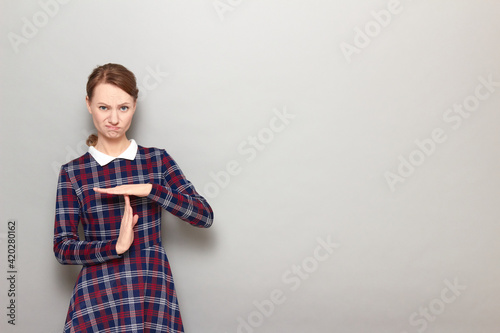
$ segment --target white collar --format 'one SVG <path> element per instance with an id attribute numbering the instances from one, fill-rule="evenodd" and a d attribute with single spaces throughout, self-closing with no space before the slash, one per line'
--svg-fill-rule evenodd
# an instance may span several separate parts
<path id="1" fill-rule="evenodd" d="M 129 147 L 122 153 L 116 157 L 110 156 L 99 151 L 95 147 L 91 146 L 89 147 L 88 151 L 97 162 L 102 166 L 104 166 L 114 160 L 114 159 L 121 158 L 129 160 L 134 160 L 137 154 L 138 146 L 134 139 L 131 139 Z"/>

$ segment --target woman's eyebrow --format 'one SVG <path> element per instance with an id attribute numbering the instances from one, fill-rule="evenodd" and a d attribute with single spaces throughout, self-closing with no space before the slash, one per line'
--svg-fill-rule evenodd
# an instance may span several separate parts
<path id="1" fill-rule="evenodd" d="M 126 105 L 130 105 L 133 103 L 127 102 L 123 102 L 116 105 L 121 106 Z M 110 105 L 104 102 L 97 102 L 97 104 L 108 106 L 110 106 Z"/>

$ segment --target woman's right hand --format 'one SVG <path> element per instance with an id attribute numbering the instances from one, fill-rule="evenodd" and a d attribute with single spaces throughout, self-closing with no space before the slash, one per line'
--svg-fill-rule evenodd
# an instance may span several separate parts
<path id="1" fill-rule="evenodd" d="M 116 251 L 118 254 L 122 254 L 128 250 L 133 242 L 134 238 L 134 232 L 133 227 L 137 224 L 139 216 L 137 214 L 133 216 L 133 211 L 130 203 L 130 199 L 128 195 L 124 195 L 125 201 L 124 215 L 123 215 L 121 223 L 119 235 L 116 246 Z"/>

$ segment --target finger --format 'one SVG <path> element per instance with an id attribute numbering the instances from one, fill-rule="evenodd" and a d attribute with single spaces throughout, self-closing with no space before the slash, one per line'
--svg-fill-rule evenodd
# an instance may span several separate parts
<path id="1" fill-rule="evenodd" d="M 132 211 L 131 207 L 129 203 L 129 198 L 128 200 L 127 196 L 124 196 L 125 201 L 124 206 L 123 214 L 121 224 L 125 227 L 129 224 L 132 217 Z"/>
<path id="2" fill-rule="evenodd" d="M 133 209 L 131 205 L 130 197 L 127 195 L 123 196 L 125 197 L 125 207 L 127 207 L 129 215 L 129 218 L 132 219 L 133 215 Z"/>
<path id="3" fill-rule="evenodd" d="M 132 212 L 130 208 L 125 208 L 124 217 L 123 217 L 127 227 L 129 226 L 131 221 L 132 221 Z"/>
<path id="4" fill-rule="evenodd" d="M 136 214 L 135 216 L 134 214 L 132 226 L 135 226 L 137 224 L 139 217 L 140 216 Z"/>
<path id="5" fill-rule="evenodd" d="M 96 192 L 101 193 L 110 193 L 110 190 L 112 189 L 108 188 L 101 188 L 95 187 L 92 189 Z"/>
<path id="6" fill-rule="evenodd" d="M 123 186 L 115 186 L 117 187 L 107 188 L 99 188 L 95 187 L 93 188 L 95 192 L 108 194 L 117 195 L 125 195 L 129 194 Z"/>
<path id="7" fill-rule="evenodd" d="M 126 193 L 122 193 L 114 188 L 110 188 L 106 189 L 95 188 L 94 191 L 98 193 L 104 194 L 115 195 L 121 195 Z"/>

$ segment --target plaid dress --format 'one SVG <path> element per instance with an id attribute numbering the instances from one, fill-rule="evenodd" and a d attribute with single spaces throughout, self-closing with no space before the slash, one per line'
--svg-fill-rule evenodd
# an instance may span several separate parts
<path id="1" fill-rule="evenodd" d="M 101 167 L 89 152 L 62 166 L 58 180 L 55 220 L 54 253 L 60 263 L 83 265 L 74 288 L 63 332 L 99 332 L 114 333 L 137 332 L 183 332 L 183 326 L 169 263 L 161 242 L 160 227 L 162 208 L 196 227 L 210 227 L 213 219 L 213 212 L 206 200 L 198 194 L 174 161 L 164 149 L 138 147 L 134 161 L 118 158 Z M 124 208 L 124 196 L 101 194 L 93 191 L 93 187 L 107 188 L 119 185 L 149 183 L 153 185 L 151 192 L 147 197 L 130 197 L 134 214 L 139 214 L 139 220 L 134 229 L 134 242 L 128 251 L 121 255 L 117 254 L 115 249 Z M 80 240 L 78 234 L 78 223 L 83 225 L 85 240 Z"/>

